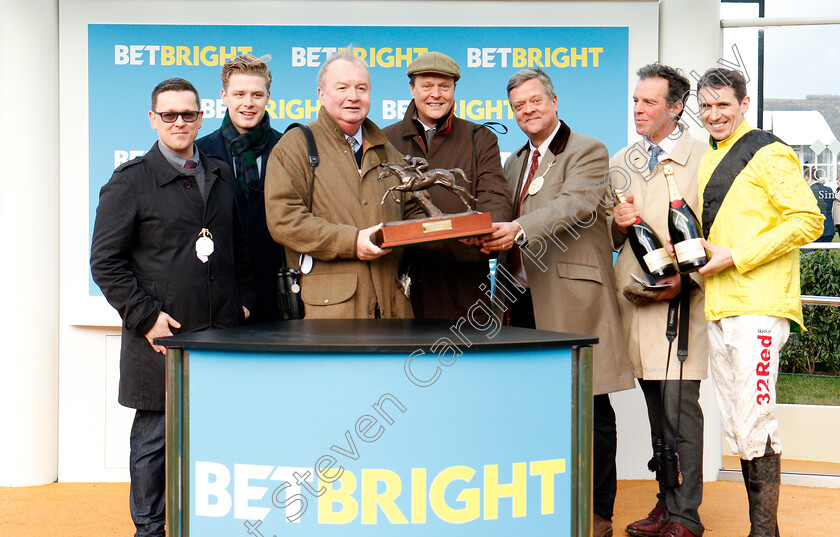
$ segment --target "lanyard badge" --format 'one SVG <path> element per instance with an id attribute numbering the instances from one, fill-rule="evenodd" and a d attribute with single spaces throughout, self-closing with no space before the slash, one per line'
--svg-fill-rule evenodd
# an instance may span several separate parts
<path id="1" fill-rule="evenodd" d="M 197 258 L 204 263 L 208 262 L 209 257 L 214 251 L 214 245 L 211 234 L 208 229 L 202 228 L 199 234 L 199 238 L 196 240 L 195 247 Z"/>

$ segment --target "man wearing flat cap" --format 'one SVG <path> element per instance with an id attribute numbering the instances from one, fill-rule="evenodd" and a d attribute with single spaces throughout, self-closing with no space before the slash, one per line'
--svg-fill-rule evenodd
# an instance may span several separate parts
<path id="1" fill-rule="evenodd" d="M 454 109 L 456 84 L 460 77 L 459 65 L 451 58 L 439 52 L 427 52 L 416 58 L 408 67 L 409 85 L 413 99 L 402 120 L 383 129 L 390 142 L 402 153 L 427 160 L 431 168 L 462 169 L 470 182 L 466 183 L 456 175 L 457 184 L 469 190 L 477 200 L 469 209 L 490 213 L 494 222 L 507 221 L 512 217 L 512 201 L 502 169 L 497 138 L 489 129 L 455 116 Z M 415 318 L 454 320 L 465 315 L 483 296 L 480 286 L 487 280 L 489 256 L 481 253 L 479 247 L 459 242 L 449 242 L 421 248 L 407 249 L 405 258 L 411 278 L 411 299 Z M 432 202 L 445 213 L 459 213 L 467 210 L 461 199 L 451 191 L 440 186 L 434 186 L 427 190 Z M 472 321 L 481 324 L 487 320 L 474 308 Z"/>

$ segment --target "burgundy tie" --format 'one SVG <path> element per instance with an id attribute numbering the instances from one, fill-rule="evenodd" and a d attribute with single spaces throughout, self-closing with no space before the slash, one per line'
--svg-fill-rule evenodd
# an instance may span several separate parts
<path id="1" fill-rule="evenodd" d="M 191 160 L 187 160 L 184 165 L 184 168 L 187 169 L 194 169 L 197 167 L 197 163 L 196 162 Z"/>
<path id="2" fill-rule="evenodd" d="M 532 157 L 531 163 L 527 177 L 519 196 L 516 208 L 515 218 L 520 216 L 521 204 L 525 197 L 531 182 L 539 165 L 539 158 L 540 154 L 538 149 L 535 149 Z"/>
<path id="3" fill-rule="evenodd" d="M 526 180 L 524 184 L 516 205 L 515 218 L 519 218 L 520 214 L 521 204 L 528 190 L 528 188 L 532 180 L 539 165 L 539 157 L 540 155 L 538 149 L 534 149 L 531 163 Z M 521 264 L 521 254 L 519 245 L 513 244 L 511 252 L 510 272 L 515 275 L 518 271 Z"/>

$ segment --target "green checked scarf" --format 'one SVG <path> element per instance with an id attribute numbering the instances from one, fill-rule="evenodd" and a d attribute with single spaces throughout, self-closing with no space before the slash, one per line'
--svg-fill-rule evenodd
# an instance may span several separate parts
<path id="1" fill-rule="evenodd" d="M 231 121 L 227 111 L 221 125 L 221 133 L 232 154 L 236 177 L 243 191 L 247 192 L 250 184 L 260 181 L 260 175 L 257 160 L 258 156 L 262 154 L 271 137 L 271 131 L 268 114 L 265 114 L 259 125 L 252 130 L 243 134 L 239 133 Z"/>

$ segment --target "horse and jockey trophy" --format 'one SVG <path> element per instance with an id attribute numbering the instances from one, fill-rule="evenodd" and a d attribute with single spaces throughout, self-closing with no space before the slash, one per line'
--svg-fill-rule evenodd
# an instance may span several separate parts
<path id="1" fill-rule="evenodd" d="M 371 237 L 373 243 L 382 248 L 400 247 L 425 243 L 460 239 L 488 234 L 493 232 L 491 217 L 489 213 L 477 212 L 471 208 L 470 201 L 477 202 L 476 198 L 466 189 L 456 183 L 456 175 L 460 176 L 468 185 L 470 181 L 461 169 L 429 169 L 429 164 L 424 158 L 405 156 L 404 162 L 383 164 L 379 177 L 380 181 L 392 174 L 400 179 L 400 183 L 389 188 L 382 197 L 381 204 L 391 195 L 396 201 L 396 191 L 405 192 L 418 201 L 428 218 L 387 223 Z M 444 214 L 426 197 L 417 193 L 435 185 L 443 186 L 459 197 L 466 207 L 467 211 L 455 214 Z"/>

